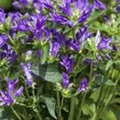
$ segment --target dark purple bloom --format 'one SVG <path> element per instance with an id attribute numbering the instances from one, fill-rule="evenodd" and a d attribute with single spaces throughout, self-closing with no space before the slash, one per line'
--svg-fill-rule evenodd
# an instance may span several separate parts
<path id="1" fill-rule="evenodd" d="M 101 10 L 105 10 L 106 7 L 105 6 L 102 2 L 98 0 L 94 0 L 95 7 L 96 7 Z"/>
<path id="2" fill-rule="evenodd" d="M 26 6 L 29 4 L 28 1 L 29 0 L 19 0 L 20 3 Z"/>
<path id="3" fill-rule="evenodd" d="M 18 80 L 9 81 L 11 80 L 7 79 L 7 80 L 7 92 L 1 91 L 0 92 L 1 96 L 0 97 L 0 101 L 1 101 L 0 105 L 7 105 L 8 106 L 15 102 L 15 98 L 19 97 L 22 93 L 24 88 L 22 85 L 18 90 L 15 91 L 15 85 L 17 84 Z"/>
<path id="4" fill-rule="evenodd" d="M 109 54 L 105 54 L 104 57 L 105 58 L 108 60 L 111 60 L 112 59 L 110 55 Z"/>
<path id="5" fill-rule="evenodd" d="M 92 11 L 94 7 L 92 4 L 90 4 L 86 7 L 85 12 L 88 16 Z"/>
<path id="6" fill-rule="evenodd" d="M 20 9 L 24 6 L 28 6 L 29 4 L 28 0 L 17 0 L 19 1 L 15 1 L 11 4 L 15 7 L 13 8 Z"/>
<path id="7" fill-rule="evenodd" d="M 70 44 L 70 48 L 75 51 L 78 52 L 79 52 L 80 48 L 80 43 L 76 40 L 75 39 L 73 40 L 70 39 L 69 44 Z"/>
<path id="8" fill-rule="evenodd" d="M 52 45 L 51 46 L 50 50 L 51 56 L 56 57 L 57 57 L 60 47 L 60 46 L 58 42 L 54 42 L 50 44 Z"/>
<path id="9" fill-rule="evenodd" d="M 82 14 L 78 19 L 78 23 L 81 23 L 87 20 L 88 15 L 84 12 Z"/>
<path id="10" fill-rule="evenodd" d="M 30 71 L 31 64 L 30 63 L 26 65 L 27 64 L 21 63 L 22 68 L 26 77 L 26 82 L 28 86 L 31 86 L 33 82 L 32 75 Z"/>
<path id="11" fill-rule="evenodd" d="M 120 13 L 120 4 L 116 6 L 116 10 L 119 14 Z"/>
<path id="12" fill-rule="evenodd" d="M 15 85 L 19 82 L 18 81 L 17 79 L 10 81 L 7 77 L 7 85 L 8 93 L 11 94 L 11 92 L 15 89 Z"/>
<path id="13" fill-rule="evenodd" d="M 68 70 L 70 72 L 74 71 L 73 70 L 74 60 L 71 58 L 67 56 L 63 56 L 61 57 L 62 61 L 60 63 L 62 66 L 66 68 L 66 70 Z"/>
<path id="14" fill-rule="evenodd" d="M 118 49 L 115 44 L 113 44 L 112 49 L 117 52 L 118 50 Z"/>
<path id="15" fill-rule="evenodd" d="M 65 72 L 63 72 L 62 75 L 62 86 L 65 88 L 67 88 L 69 84 L 69 77 L 67 73 Z"/>
<path id="16" fill-rule="evenodd" d="M 33 21 L 35 26 L 34 27 L 31 25 L 32 26 L 28 25 L 28 29 L 32 32 L 33 32 L 34 35 L 37 40 L 38 40 L 42 37 L 45 26 L 44 24 L 47 17 L 45 16 L 41 16 L 41 14 L 37 14 L 37 15 L 32 17 Z"/>
<path id="17" fill-rule="evenodd" d="M 67 4 L 63 7 L 64 6 L 59 6 L 63 13 L 64 13 L 69 16 L 72 16 L 72 12 L 70 7 L 70 3 L 65 3 Z"/>
<path id="18" fill-rule="evenodd" d="M 83 61 L 83 62 L 86 66 L 90 65 L 92 60 L 88 58 Z"/>
<path id="19" fill-rule="evenodd" d="M 106 38 L 102 37 L 101 40 L 97 46 L 98 50 L 107 49 L 112 49 L 109 45 L 112 40 L 112 38 L 104 39 Z"/>
<path id="20" fill-rule="evenodd" d="M 22 85 L 14 94 L 15 98 L 20 96 L 24 88 Z"/>
<path id="21" fill-rule="evenodd" d="M 17 30 L 23 32 L 27 32 L 27 28 L 25 24 L 24 23 L 20 23 L 22 24 L 17 25 Z"/>
<path id="22" fill-rule="evenodd" d="M 97 58 L 100 62 L 102 59 L 101 55 L 97 55 Z"/>
<path id="23" fill-rule="evenodd" d="M 82 82 L 79 84 L 78 92 L 86 91 L 87 89 L 87 78 L 83 78 Z"/>
<path id="24" fill-rule="evenodd" d="M 41 52 L 41 50 L 37 50 L 36 53 L 36 54 L 39 59 L 42 53 Z"/>
<path id="25" fill-rule="evenodd" d="M 3 9 L 0 9 L 0 23 L 3 23 L 5 21 L 6 13 L 5 14 Z"/>
<path id="26" fill-rule="evenodd" d="M 57 41 L 61 46 L 65 46 L 66 44 L 66 39 L 64 35 L 62 34 L 58 34 L 56 37 L 55 41 Z"/>
<path id="27" fill-rule="evenodd" d="M 21 9 L 22 7 L 22 3 L 21 5 L 18 1 L 14 1 L 12 4 L 15 9 Z"/>
<path id="28" fill-rule="evenodd" d="M 1 60 L 6 57 L 6 53 L 4 51 L 0 51 L 0 60 Z"/>
<path id="29" fill-rule="evenodd" d="M 57 30 L 56 29 L 52 29 L 50 30 L 53 35 L 53 36 L 57 36 L 59 34 Z"/>
<path id="30" fill-rule="evenodd" d="M 87 0 L 79 0 L 75 1 L 75 6 L 78 10 L 79 9 L 80 12 L 85 10 L 86 8 L 89 4 Z"/>
<path id="31" fill-rule="evenodd" d="M 105 20 L 107 24 L 110 24 L 110 20 L 109 20 L 108 16 L 104 16 L 104 20 Z"/>
<path id="32" fill-rule="evenodd" d="M 0 95 L 1 93 L 0 99 L 1 103 L 0 104 L 1 106 L 6 105 L 8 106 L 12 104 L 13 102 L 14 104 L 14 98 L 12 98 L 12 97 L 9 93 L 2 91 L 0 91 Z"/>
<path id="33" fill-rule="evenodd" d="M 0 37 L 0 47 L 1 47 L 6 43 L 8 39 L 5 35 L 1 34 Z"/>
<path id="34" fill-rule="evenodd" d="M 6 58 L 4 59 L 6 59 L 8 64 L 10 64 L 14 63 L 16 59 L 18 56 L 12 49 L 10 45 L 6 44 L 4 44 L 1 48 L 3 51 L 0 52 L 0 59 Z"/>
<path id="35" fill-rule="evenodd" d="M 78 19 L 78 23 L 81 23 L 86 21 L 89 15 L 92 11 L 93 9 L 93 5 L 89 4 L 86 8 L 82 13 L 80 17 Z"/>
<path id="36" fill-rule="evenodd" d="M 50 18 L 51 16 L 50 21 L 51 21 L 65 25 L 73 26 L 75 24 L 73 22 L 62 16 L 57 14 L 57 13 L 52 14 L 51 12 L 50 14 Z"/>

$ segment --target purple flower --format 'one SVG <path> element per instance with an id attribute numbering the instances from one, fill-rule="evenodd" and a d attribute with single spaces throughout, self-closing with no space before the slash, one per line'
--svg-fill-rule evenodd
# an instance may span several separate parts
<path id="1" fill-rule="evenodd" d="M 75 39 L 73 40 L 70 39 L 69 44 L 70 44 L 70 48 L 75 51 L 78 52 L 79 52 L 80 48 L 80 43 L 76 40 Z"/>
<path id="2" fill-rule="evenodd" d="M 58 13 L 51 14 L 53 13 L 50 13 L 50 17 L 52 17 L 48 20 L 58 23 L 65 25 L 73 26 L 75 24 L 73 22 L 62 16 L 57 14 Z"/>
<path id="3" fill-rule="evenodd" d="M 120 13 L 120 4 L 116 6 L 116 10 L 119 14 Z"/>
<path id="4" fill-rule="evenodd" d="M 83 78 L 82 82 L 79 84 L 78 92 L 86 91 L 87 89 L 87 78 Z"/>
<path id="5" fill-rule="evenodd" d="M 6 53 L 4 51 L 0 51 L 0 60 L 1 60 L 6 57 Z"/>
<path id="6" fill-rule="evenodd" d="M 20 3 L 26 6 L 29 4 L 28 1 L 29 0 L 19 0 Z"/>
<path id="7" fill-rule="evenodd" d="M 118 50 L 118 49 L 115 44 L 113 44 L 112 49 L 117 52 Z"/>
<path id="8" fill-rule="evenodd" d="M 95 7 L 96 7 L 101 10 L 105 10 L 105 8 L 106 8 L 104 4 L 98 0 L 94 0 Z"/>
<path id="9" fill-rule="evenodd" d="M 42 37 L 44 28 L 45 28 L 44 23 L 47 17 L 45 16 L 41 16 L 41 14 L 37 14 L 37 15 L 32 17 L 33 21 L 35 25 L 34 27 L 28 25 L 28 29 L 32 32 L 33 32 L 34 35 L 37 40 L 38 40 Z"/>
<path id="10" fill-rule="evenodd" d="M 20 96 L 24 88 L 22 85 L 14 94 L 15 98 Z"/>
<path id="11" fill-rule="evenodd" d="M 90 65 L 92 60 L 88 58 L 83 61 L 83 62 L 86 66 Z"/>
<path id="12" fill-rule="evenodd" d="M 8 93 L 11 94 L 11 92 L 15 89 L 15 85 L 19 82 L 18 81 L 17 79 L 10 81 L 7 77 L 7 85 Z"/>
<path id="13" fill-rule="evenodd" d="M 12 49 L 10 45 L 6 44 L 4 44 L 1 48 L 3 51 L 0 52 L 0 59 L 4 59 L 3 58 L 7 61 L 8 64 L 13 64 L 18 56 Z"/>
<path id="14" fill-rule="evenodd" d="M 36 51 L 36 55 L 39 59 L 42 53 L 41 52 L 41 51 L 42 50 L 38 50 Z"/>
<path id="15" fill-rule="evenodd" d="M 62 75 L 62 86 L 65 88 L 67 88 L 69 84 L 69 77 L 67 73 L 65 72 L 63 72 Z"/>
<path id="16" fill-rule="evenodd" d="M 6 43 L 8 39 L 5 35 L 1 34 L 0 37 L 0 47 L 1 47 Z"/>
<path id="17" fill-rule="evenodd" d="M 27 32 L 28 30 L 25 24 L 21 22 L 21 23 L 17 25 L 17 30 L 23 32 Z"/>
<path id="18" fill-rule="evenodd" d="M 55 10 L 55 8 L 53 6 L 51 1 L 49 0 L 42 0 L 44 1 L 40 3 L 43 3 L 44 6 L 42 7 L 48 8 L 50 10 Z"/>
<path id="19" fill-rule="evenodd" d="M 90 3 L 82 13 L 80 17 L 78 19 L 78 23 L 81 23 L 86 21 L 88 17 L 88 15 L 92 12 L 93 8 L 93 5 L 90 5 Z"/>
<path id="20" fill-rule="evenodd" d="M 84 42 L 87 38 L 91 37 L 93 33 L 91 32 L 88 33 L 87 30 L 88 26 L 83 27 L 85 28 L 80 28 L 78 33 L 76 35 L 76 39 L 80 42 Z"/>
<path id="21" fill-rule="evenodd" d="M 78 19 L 78 23 L 81 23 L 87 20 L 87 15 L 84 11 L 82 14 Z"/>
<path id="22" fill-rule="evenodd" d="M 102 37 L 101 40 L 97 46 L 98 50 L 107 49 L 112 49 L 109 45 L 112 40 L 112 38 L 104 39 L 106 38 Z"/>
<path id="23" fill-rule="evenodd" d="M 78 10 L 79 9 L 80 12 L 85 10 L 86 8 L 89 4 L 87 0 L 78 0 L 75 2 L 75 6 Z"/>
<path id="24" fill-rule="evenodd" d="M 72 12 L 70 7 L 70 3 L 66 3 L 65 6 L 62 6 L 62 5 L 58 7 L 62 10 L 62 12 L 69 16 L 72 16 Z"/>
<path id="25" fill-rule="evenodd" d="M 31 66 L 31 64 L 30 63 L 26 65 L 27 64 L 21 63 L 21 66 L 23 70 L 26 77 L 26 82 L 28 86 L 31 86 L 33 82 L 32 76 L 30 70 L 29 70 Z"/>
<path id="26" fill-rule="evenodd" d="M 24 88 L 22 85 L 18 90 L 15 91 L 15 85 L 17 84 L 18 80 L 9 81 L 11 80 L 7 79 L 7 80 L 7 92 L 1 91 L 0 92 L 1 96 L 0 97 L 1 104 L 0 102 L 0 105 L 4 106 L 2 105 L 7 105 L 8 106 L 15 102 L 15 98 L 19 97 L 22 93 Z"/>
<path id="27" fill-rule="evenodd" d="M 28 0 L 19 0 L 17 1 L 13 0 L 15 1 L 11 4 L 15 7 L 13 8 L 20 9 L 24 6 L 22 5 L 27 6 L 29 5 L 29 4 Z"/>
<path id="28" fill-rule="evenodd" d="M 0 23 L 3 23 L 5 21 L 6 13 L 5 14 L 3 9 L 0 9 Z"/>
<path id="29" fill-rule="evenodd" d="M 51 56 L 56 57 L 57 57 L 60 47 L 59 43 L 58 42 L 54 42 L 50 44 L 51 46 L 50 45 L 50 50 Z"/>
<path id="30" fill-rule="evenodd" d="M 70 72 L 74 71 L 73 70 L 74 60 L 71 58 L 67 56 L 63 56 L 61 57 L 62 61 L 60 63 L 62 66 L 66 68 L 66 70 L 68 70 Z"/>

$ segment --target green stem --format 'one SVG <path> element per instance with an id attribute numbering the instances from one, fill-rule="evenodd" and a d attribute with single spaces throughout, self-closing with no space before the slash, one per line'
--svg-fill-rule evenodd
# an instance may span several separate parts
<path id="1" fill-rule="evenodd" d="M 62 116 L 61 110 L 60 99 L 60 95 L 58 89 L 57 92 L 57 98 L 58 110 L 58 120 L 62 120 L 63 119 Z"/>
<path id="2" fill-rule="evenodd" d="M 82 107 L 84 103 L 85 99 L 87 95 L 88 90 L 87 90 L 82 98 L 81 105 L 80 103 L 78 115 L 77 118 L 77 120 L 80 120 L 81 113 L 82 111 Z M 90 73 L 89 78 L 90 80 L 88 84 L 88 87 L 91 86 L 92 82 L 92 77 L 93 67 L 93 63 L 91 61 L 90 69 Z"/>
<path id="3" fill-rule="evenodd" d="M 28 90 L 25 82 L 25 90 L 27 97 L 28 99 L 29 97 L 29 95 Z"/>
<path id="4" fill-rule="evenodd" d="M 42 117 L 36 106 L 36 102 L 37 102 L 35 93 L 34 89 L 36 88 L 34 87 L 35 85 L 33 82 L 32 88 L 33 100 L 33 104 L 34 108 L 33 108 L 35 113 L 36 113 L 38 120 L 42 120 Z"/>
<path id="5" fill-rule="evenodd" d="M 96 120 L 97 114 L 95 113 L 92 118 L 91 120 Z"/>
<path id="6" fill-rule="evenodd" d="M 34 111 L 36 114 L 38 119 L 36 120 L 42 120 L 42 118 L 39 111 L 36 109 L 34 109 Z"/>
<path id="7" fill-rule="evenodd" d="M 82 111 L 82 107 L 84 103 L 87 93 L 87 91 L 86 91 L 83 97 L 82 96 L 82 100 L 81 103 L 79 107 L 79 111 L 77 116 L 77 120 L 80 120 L 81 113 Z"/>
<path id="8" fill-rule="evenodd" d="M 107 101 L 102 111 L 97 118 L 99 120 L 100 117 L 101 119 L 101 117 L 105 111 L 108 106 L 114 95 L 114 93 L 120 78 L 120 75 L 119 75 L 117 80 L 116 81 L 115 85 L 111 93 L 111 94 L 107 100 Z"/>
<path id="9" fill-rule="evenodd" d="M 64 97 L 62 97 L 61 104 L 61 109 L 62 109 L 64 102 Z"/>
<path id="10" fill-rule="evenodd" d="M 18 114 L 12 106 L 11 107 L 11 108 L 13 112 L 16 116 L 18 119 L 18 120 L 22 120 Z"/>
<path id="11" fill-rule="evenodd" d="M 74 115 L 75 105 L 75 97 L 72 97 L 71 100 L 71 104 L 69 116 L 68 120 L 73 120 L 74 119 Z"/>

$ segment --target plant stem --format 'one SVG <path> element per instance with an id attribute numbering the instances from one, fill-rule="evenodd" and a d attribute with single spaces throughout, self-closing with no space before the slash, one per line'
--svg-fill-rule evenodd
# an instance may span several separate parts
<path id="1" fill-rule="evenodd" d="M 35 93 L 34 88 L 35 90 L 35 84 L 33 82 L 32 88 L 33 100 L 33 104 L 34 108 L 33 108 L 35 113 L 36 113 L 38 120 L 42 120 L 42 119 L 41 115 L 36 106 L 36 100 L 37 102 Z"/>
<path id="2" fill-rule="evenodd" d="M 18 119 L 18 120 L 22 120 L 18 114 L 12 106 L 11 107 L 11 108 L 13 112 L 16 116 Z"/>
<path id="3" fill-rule="evenodd" d="M 69 116 L 68 120 L 73 120 L 74 119 L 74 115 L 75 105 L 75 97 L 72 97 L 71 100 L 71 104 Z"/>
<path id="4" fill-rule="evenodd" d="M 82 111 L 82 107 L 84 103 L 88 90 L 87 90 L 82 98 L 81 105 L 80 103 L 78 115 L 77 118 L 77 120 L 80 120 L 81 113 Z M 91 61 L 90 69 L 90 73 L 89 78 L 90 80 L 88 84 L 88 87 L 91 86 L 92 80 L 93 67 L 93 63 Z"/>
<path id="5" fill-rule="evenodd" d="M 58 120 L 63 120 L 61 110 L 60 99 L 60 95 L 58 89 L 57 92 L 57 98 L 58 110 Z"/>
<path id="6" fill-rule="evenodd" d="M 61 104 L 61 109 L 62 109 L 64 102 L 64 97 L 62 97 Z"/>
<path id="7" fill-rule="evenodd" d="M 96 118 L 99 120 L 99 119 L 103 114 L 105 111 L 105 110 L 108 106 L 114 95 L 115 90 L 120 79 L 120 75 L 119 75 L 117 80 L 116 81 L 115 85 L 111 93 L 111 94 L 108 99 L 102 111 L 98 117 Z"/>
<path id="8" fill-rule="evenodd" d="M 38 119 L 36 120 L 42 120 L 42 118 L 38 110 L 36 109 L 34 109 L 34 111 L 36 114 Z"/>
<path id="9" fill-rule="evenodd" d="M 77 116 L 77 120 L 80 120 L 81 113 L 82 111 L 82 107 L 84 103 L 87 93 L 87 91 L 86 91 L 83 97 L 82 96 L 82 100 L 81 103 L 79 107 L 79 111 Z"/>

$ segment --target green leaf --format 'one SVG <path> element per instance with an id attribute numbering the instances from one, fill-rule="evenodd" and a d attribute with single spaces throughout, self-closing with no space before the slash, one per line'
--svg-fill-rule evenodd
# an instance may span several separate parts
<path id="1" fill-rule="evenodd" d="M 41 96 L 41 97 L 44 101 L 47 107 L 49 113 L 53 118 L 57 119 L 56 115 L 55 114 L 56 101 L 53 97 L 45 96 Z"/>
<path id="2" fill-rule="evenodd" d="M 103 114 L 102 119 L 105 120 L 117 120 L 116 116 L 115 115 L 112 110 L 108 109 L 110 110 L 108 110 Z"/>
<path id="3" fill-rule="evenodd" d="M 115 106 L 115 104 L 111 106 L 111 109 L 116 116 L 117 120 L 120 120 L 120 106 L 116 104 Z"/>
<path id="4" fill-rule="evenodd" d="M 37 66 L 32 68 L 31 71 L 35 74 L 41 77 L 47 81 L 55 83 L 60 82 L 62 78 L 61 79 L 61 75 L 59 71 L 58 70 L 58 64 L 56 64 L 52 63 L 54 64 L 49 64 L 43 65 L 39 67 Z"/>
<path id="5" fill-rule="evenodd" d="M 41 57 L 41 64 L 44 64 L 45 63 L 49 56 L 49 50 L 50 48 L 49 43 L 47 43 L 43 45 L 41 49 L 42 54 Z"/>
<path id="6" fill-rule="evenodd" d="M 109 70 L 112 65 L 113 65 L 113 61 L 111 60 L 109 60 L 106 65 L 106 68 L 104 69 Z"/>
<path id="7" fill-rule="evenodd" d="M 84 103 L 82 109 L 83 113 L 86 115 L 90 115 L 91 116 L 95 113 L 96 109 L 95 104 L 90 104 Z"/>
<path id="8" fill-rule="evenodd" d="M 110 86 L 114 86 L 115 84 L 113 81 L 107 78 L 102 75 L 98 74 L 95 79 L 95 83 L 99 85 L 103 85 L 102 84 Z"/>

